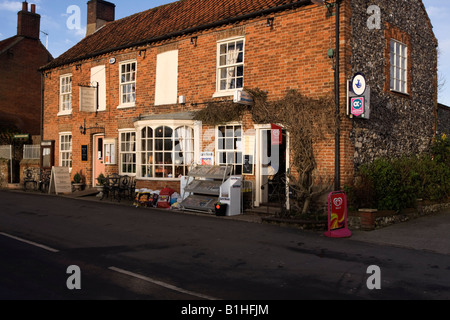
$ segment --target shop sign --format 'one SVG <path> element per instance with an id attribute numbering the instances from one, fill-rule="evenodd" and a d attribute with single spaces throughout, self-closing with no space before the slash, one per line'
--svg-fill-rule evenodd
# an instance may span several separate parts
<path id="1" fill-rule="evenodd" d="M 68 167 L 53 167 L 52 170 L 50 183 L 49 192 L 50 194 L 54 193 L 59 194 L 67 194 L 72 193 L 72 187 L 71 182 L 70 171 Z"/>
<path id="2" fill-rule="evenodd" d="M 253 106 L 254 102 L 253 98 L 248 92 L 241 90 L 236 90 L 234 94 L 234 103 Z"/>
<path id="3" fill-rule="evenodd" d="M 347 196 L 345 192 L 341 191 L 330 193 L 328 200 L 328 231 L 324 234 L 328 237 L 335 238 L 346 238 L 351 236 L 352 234 L 347 227 Z"/>

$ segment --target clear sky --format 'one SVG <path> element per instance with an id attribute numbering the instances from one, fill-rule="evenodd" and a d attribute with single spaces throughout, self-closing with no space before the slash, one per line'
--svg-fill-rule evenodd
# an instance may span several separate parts
<path id="1" fill-rule="evenodd" d="M 48 49 L 55 58 L 74 45 L 84 37 L 85 33 L 87 4 L 87 0 L 28 0 L 29 4 L 37 4 L 37 11 L 41 16 L 41 30 L 48 34 Z M 439 75 L 440 83 L 439 102 L 444 104 L 450 106 L 450 0 L 423 0 L 433 25 L 435 34 L 439 42 Z M 15 35 L 17 31 L 17 12 L 21 10 L 22 6 L 22 0 L 17 1 L 13 0 L 0 0 L 0 21 L 2 21 L 0 29 L 0 40 L 6 39 Z M 166 3 L 174 2 L 173 0 L 111 0 L 116 6 L 116 20 Z M 41 40 L 44 45 L 46 44 L 46 38 L 45 34 L 41 33 Z M 74 9 L 79 8 L 79 20 L 77 14 Z M 372 4 L 376 4 L 376 0 Z"/>

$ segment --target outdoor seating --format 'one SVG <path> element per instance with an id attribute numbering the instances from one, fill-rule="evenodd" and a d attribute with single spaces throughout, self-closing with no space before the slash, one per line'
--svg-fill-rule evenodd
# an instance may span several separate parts
<path id="1" fill-rule="evenodd" d="M 134 195 L 135 191 L 136 183 L 135 177 L 126 176 L 122 176 L 118 174 L 113 174 L 106 177 L 106 183 L 104 189 L 103 195 L 101 199 L 103 200 L 105 197 L 114 200 L 121 201 L 121 199 L 128 199 L 133 200 Z"/>

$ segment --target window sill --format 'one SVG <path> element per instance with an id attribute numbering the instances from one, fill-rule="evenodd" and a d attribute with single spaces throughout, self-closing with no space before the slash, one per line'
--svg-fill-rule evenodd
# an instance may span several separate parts
<path id="1" fill-rule="evenodd" d="M 400 96 L 409 97 L 410 97 L 410 94 L 408 93 L 403 92 L 392 89 L 390 89 L 390 92 L 396 94 Z"/>
<path id="2" fill-rule="evenodd" d="M 136 108 L 136 105 L 134 104 L 130 105 L 120 105 L 116 108 L 119 109 L 127 109 Z"/>
<path id="3" fill-rule="evenodd" d="M 232 91 L 215 92 L 212 97 L 215 98 L 224 97 L 228 97 L 231 96 L 232 98 L 237 90 L 234 90 Z"/>
<path id="4" fill-rule="evenodd" d="M 72 111 L 62 111 L 64 112 L 60 112 L 56 115 L 59 117 L 64 116 L 70 116 L 72 115 Z"/>

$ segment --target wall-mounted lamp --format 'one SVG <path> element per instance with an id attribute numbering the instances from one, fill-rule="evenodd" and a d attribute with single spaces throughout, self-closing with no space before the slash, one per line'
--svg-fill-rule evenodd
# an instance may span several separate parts
<path id="1" fill-rule="evenodd" d="M 82 65 L 81 64 L 77 64 L 79 65 L 76 65 L 76 71 L 81 70 Z"/>
<path id="2" fill-rule="evenodd" d="M 141 57 L 143 56 L 144 60 L 146 57 L 146 49 L 142 49 L 144 50 L 140 50 L 138 56 Z"/>
<path id="3" fill-rule="evenodd" d="M 274 18 L 272 17 L 270 18 L 268 18 L 267 21 L 266 26 L 269 27 L 273 28 L 274 22 Z"/>
<path id="4" fill-rule="evenodd" d="M 95 129 L 100 129 L 105 130 L 105 128 L 103 127 L 91 127 L 87 128 L 86 125 L 86 120 L 84 120 L 84 127 L 83 125 L 79 128 L 81 136 L 82 135 L 86 135 L 86 131 L 88 130 Z"/>
<path id="5" fill-rule="evenodd" d="M 196 35 L 195 37 L 191 37 L 190 44 L 195 46 L 195 47 L 197 46 L 198 38 Z"/>

